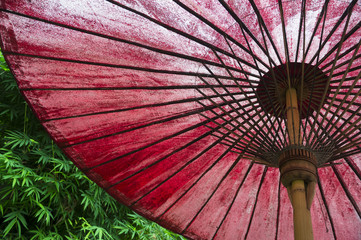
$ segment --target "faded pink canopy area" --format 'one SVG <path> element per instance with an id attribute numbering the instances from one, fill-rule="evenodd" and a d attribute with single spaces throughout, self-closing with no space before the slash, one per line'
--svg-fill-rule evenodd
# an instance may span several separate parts
<path id="1" fill-rule="evenodd" d="M 361 97 L 361 52 L 360 48 L 361 24 L 361 1 L 338 0 L 276 1 L 252 0 L 246 1 L 204 0 L 137 0 L 1 0 L 1 48 L 24 96 L 50 135 L 76 165 L 117 200 L 146 217 L 176 232 L 193 239 L 292 239 L 292 208 L 285 188 L 280 184 L 277 157 L 289 144 L 283 108 L 276 104 L 277 90 L 290 73 L 301 87 L 300 97 L 302 146 L 315 154 L 318 162 L 318 182 L 311 212 L 315 239 L 361 239 Z"/>

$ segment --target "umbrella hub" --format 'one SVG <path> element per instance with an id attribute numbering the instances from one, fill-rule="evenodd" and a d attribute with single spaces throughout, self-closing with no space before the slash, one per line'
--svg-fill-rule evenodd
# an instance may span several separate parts
<path id="1" fill-rule="evenodd" d="M 322 101 L 322 97 L 327 88 L 328 76 L 317 67 L 304 63 L 290 62 L 288 65 L 288 71 L 286 64 L 279 65 L 271 69 L 265 74 L 261 78 L 256 90 L 258 101 L 261 107 L 266 113 L 282 118 L 286 118 L 286 93 L 288 89 L 292 88 L 296 90 L 297 94 L 297 103 L 299 110 L 301 119 L 305 118 L 309 116 L 320 107 Z M 327 90 L 326 97 L 329 93 L 329 90 Z"/>
<path id="2" fill-rule="evenodd" d="M 313 240 L 313 231 L 310 211 L 315 191 L 315 186 L 317 182 L 317 169 L 316 164 L 317 162 L 315 157 L 311 152 L 304 149 L 299 149 L 295 148 L 283 152 L 280 157 L 279 162 L 279 166 L 282 184 L 287 188 L 289 198 L 293 208 L 294 230 L 294 234 L 295 240 Z"/>
<path id="3" fill-rule="evenodd" d="M 291 186 L 292 182 L 296 180 L 303 180 L 307 183 L 313 182 L 317 182 L 317 161 L 315 156 L 309 151 L 305 149 L 299 149 L 295 148 L 293 149 L 289 149 L 283 152 L 282 153 L 279 159 L 279 167 L 281 175 L 281 181 L 284 186 L 287 187 Z"/>
<path id="4" fill-rule="evenodd" d="M 281 181 L 284 186 L 288 188 L 292 185 L 293 182 L 297 180 L 301 180 L 307 183 L 313 182 L 313 183 L 317 182 L 317 175 L 316 171 L 317 167 L 317 160 L 313 153 L 306 149 L 302 148 L 300 136 L 300 129 L 299 112 L 297 102 L 297 92 L 295 88 L 291 88 L 286 91 L 286 118 L 287 127 L 289 138 L 290 147 L 282 152 L 278 160 L 278 165 L 280 170 L 281 176 Z"/>

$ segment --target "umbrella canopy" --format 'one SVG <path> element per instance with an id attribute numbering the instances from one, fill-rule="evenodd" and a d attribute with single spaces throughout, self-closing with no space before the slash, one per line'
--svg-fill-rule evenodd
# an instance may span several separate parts
<path id="1" fill-rule="evenodd" d="M 73 162 L 93 180 L 115 198 L 144 216 L 186 237 L 197 239 L 290 239 L 293 235 L 293 213 L 287 190 L 282 184 L 290 189 L 287 175 L 283 172 L 282 183 L 279 170 L 290 153 L 298 152 L 298 156 L 306 156 L 317 170 L 308 169 L 311 175 L 304 179 L 306 186 L 316 185 L 311 215 L 315 239 L 361 239 L 361 135 L 360 130 L 361 112 L 361 49 L 361 5 L 359 1 L 337 0 L 270 1 L 250 0 L 231 1 L 141 0 L 46 0 L 1 0 L 0 27 L 2 50 L 24 96 L 48 132 Z"/>

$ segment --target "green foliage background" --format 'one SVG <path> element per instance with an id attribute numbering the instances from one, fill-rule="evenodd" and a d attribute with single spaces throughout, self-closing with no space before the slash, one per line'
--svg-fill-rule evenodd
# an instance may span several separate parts
<path id="1" fill-rule="evenodd" d="M 131 239 L 185 239 L 140 216 L 118 203 L 104 191 L 91 181 L 68 160 L 47 134 L 32 113 L 20 94 L 14 79 L 0 52 L 0 190 L 0 239 L 28 239 L 32 240 L 39 239 L 43 240 L 50 239 L 120 239 L 124 240 Z"/>

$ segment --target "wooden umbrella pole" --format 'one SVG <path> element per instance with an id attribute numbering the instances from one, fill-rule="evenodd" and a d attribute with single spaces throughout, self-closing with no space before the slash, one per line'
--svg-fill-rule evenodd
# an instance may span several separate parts
<path id="1" fill-rule="evenodd" d="M 294 229 L 294 240 L 313 240 L 313 234 L 310 210 L 314 193 L 316 178 L 316 169 L 314 157 L 310 152 L 296 147 L 295 149 L 291 149 L 282 156 L 280 160 L 281 181 L 287 188 L 293 209 Z M 296 89 L 290 88 L 286 93 L 287 124 L 289 136 L 290 145 L 300 145 L 300 133 L 299 129 L 300 127 L 297 94 Z"/>
<path id="2" fill-rule="evenodd" d="M 287 124 L 289 136 L 290 143 L 291 145 L 298 144 L 299 144 L 300 139 L 299 132 L 300 127 L 299 118 L 298 102 L 297 97 L 297 93 L 296 89 L 292 88 L 291 88 L 286 91 L 286 102 L 287 120 Z"/>
<path id="3" fill-rule="evenodd" d="M 313 233 L 311 217 L 310 209 L 307 208 L 306 191 L 305 184 L 304 180 L 294 180 L 289 188 L 290 188 L 290 196 L 292 204 L 293 210 L 294 232 L 294 240 L 313 240 Z"/>

